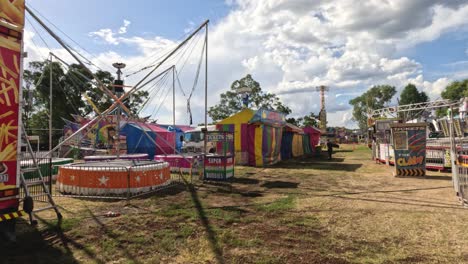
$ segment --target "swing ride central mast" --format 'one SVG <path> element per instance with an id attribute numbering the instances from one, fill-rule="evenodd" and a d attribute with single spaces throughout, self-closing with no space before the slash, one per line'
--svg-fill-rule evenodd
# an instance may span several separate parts
<path id="1" fill-rule="evenodd" d="M 121 69 L 125 68 L 126 65 L 123 63 L 114 63 L 112 64 L 117 70 L 117 80 L 114 81 L 114 92 L 117 97 L 119 97 L 124 93 L 123 84 L 123 80 L 121 80 L 121 76 L 122 72 Z M 116 115 L 117 119 L 116 120 L 116 134 L 114 139 L 113 142 L 117 144 L 116 149 L 117 160 L 118 159 L 120 158 L 120 120 L 122 112 L 122 110 L 120 104 L 117 108 Z"/>

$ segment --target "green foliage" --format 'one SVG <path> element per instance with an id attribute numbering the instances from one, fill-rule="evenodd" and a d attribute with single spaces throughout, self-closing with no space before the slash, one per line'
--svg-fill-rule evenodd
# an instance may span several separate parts
<path id="1" fill-rule="evenodd" d="M 286 115 L 291 113 L 291 109 L 283 104 L 280 100 L 278 96 L 272 93 L 263 92 L 258 82 L 254 80 L 250 74 L 247 74 L 244 78 L 234 81 L 231 85 L 231 89 L 228 91 L 220 95 L 220 103 L 209 108 L 208 114 L 212 119 L 214 121 L 218 121 L 226 118 L 238 112 L 243 109 L 242 100 L 241 95 L 237 93 L 236 88 L 243 87 L 248 87 L 252 89 L 252 91 L 249 95 L 249 102 L 252 107 L 257 109 L 261 108 L 278 111 Z"/>
<path id="2" fill-rule="evenodd" d="M 402 90 L 399 101 L 399 105 L 405 105 L 418 103 L 427 102 L 429 98 L 428 98 L 427 94 L 423 91 L 419 92 L 415 85 L 414 85 L 410 83 Z M 404 113 L 404 119 L 408 120 L 416 118 L 419 112 L 421 111 L 414 111 L 416 112 L 411 111 L 413 112 L 408 112 Z M 403 117 L 403 114 L 399 115 Z"/>
<path id="3" fill-rule="evenodd" d="M 428 101 L 428 97 L 426 93 L 422 91 L 420 93 L 418 90 L 415 85 L 414 85 L 410 83 L 402 90 L 399 101 L 399 105 L 404 105 L 418 103 L 426 102 Z"/>
<path id="4" fill-rule="evenodd" d="M 367 114 L 369 111 L 385 107 L 386 104 L 391 101 L 392 97 L 397 93 L 395 87 L 387 85 L 377 85 L 379 86 L 374 86 L 363 94 L 353 99 L 349 102 L 353 107 L 353 120 L 357 121 L 360 129 L 363 130 L 367 130 Z"/>
<path id="5" fill-rule="evenodd" d="M 318 121 L 319 117 L 312 112 L 310 114 L 303 117 L 295 118 L 287 118 L 286 121 L 287 122 L 291 124 L 295 125 L 299 127 L 304 127 L 309 126 L 314 127 L 318 127 Z"/>
<path id="6" fill-rule="evenodd" d="M 449 85 L 442 91 L 441 95 L 443 99 L 447 99 L 457 101 L 464 97 L 468 97 L 468 79 L 464 79 L 466 80 L 459 81 L 455 81 L 453 82 Z M 438 109 L 436 113 L 438 117 L 441 117 L 447 114 L 447 108 L 441 108 L 443 109 Z M 454 109 L 454 114 L 458 113 L 458 109 Z"/>
<path id="7" fill-rule="evenodd" d="M 445 99 L 455 100 L 457 101 L 464 97 L 468 97 L 468 79 L 466 79 L 462 81 L 455 81 L 453 82 L 444 89 L 441 94 L 442 98 Z"/>

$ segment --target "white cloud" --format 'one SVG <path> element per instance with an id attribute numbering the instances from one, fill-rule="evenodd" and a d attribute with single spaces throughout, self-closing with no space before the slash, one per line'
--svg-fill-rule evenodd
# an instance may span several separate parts
<path id="1" fill-rule="evenodd" d="M 124 25 L 120 27 L 118 32 L 119 34 L 123 34 L 127 32 L 127 30 L 128 26 L 132 23 L 129 21 L 124 19 Z"/>
<path id="2" fill-rule="evenodd" d="M 128 20 L 124 19 L 123 24 L 124 25 L 120 27 L 117 32 L 115 32 L 111 29 L 107 28 L 96 30 L 98 31 L 91 32 L 90 31 L 89 36 L 99 38 L 105 41 L 106 43 L 114 45 L 118 45 L 123 38 L 116 35 L 121 35 L 127 33 L 128 26 L 132 23 Z"/>

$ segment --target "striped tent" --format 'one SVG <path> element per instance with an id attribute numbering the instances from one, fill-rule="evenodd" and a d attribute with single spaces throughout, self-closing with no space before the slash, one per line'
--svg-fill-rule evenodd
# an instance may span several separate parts
<path id="1" fill-rule="evenodd" d="M 290 123 L 286 123 L 283 129 L 282 141 L 281 148 L 281 156 L 282 160 L 290 159 L 290 158 L 302 156 L 304 154 L 303 143 L 303 135 L 304 133 L 302 129 Z"/>
<path id="2" fill-rule="evenodd" d="M 260 167 L 274 164 L 281 160 L 280 153 L 282 134 L 282 129 L 285 123 L 284 119 L 284 115 L 273 111 L 262 109 L 256 111 L 251 109 L 244 109 L 238 113 L 217 123 L 217 129 L 221 131 L 227 131 L 234 132 L 236 164 L 254 166 Z"/>

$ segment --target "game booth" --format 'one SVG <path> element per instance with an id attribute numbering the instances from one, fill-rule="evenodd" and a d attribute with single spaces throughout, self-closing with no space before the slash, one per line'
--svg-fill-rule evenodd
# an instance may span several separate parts
<path id="1" fill-rule="evenodd" d="M 217 131 L 234 132 L 235 160 L 236 164 L 260 167 L 264 166 L 273 165 L 281 160 L 280 153 L 283 128 L 286 124 L 284 115 L 280 113 L 264 109 L 254 110 L 247 108 L 217 123 Z"/>
<path id="2" fill-rule="evenodd" d="M 281 144 L 281 160 L 286 160 L 294 157 L 298 157 L 304 155 L 304 131 L 300 128 L 296 126 L 289 123 L 286 123 L 284 127 L 283 132 Z"/>
<path id="3" fill-rule="evenodd" d="M 220 131 L 205 131 L 205 135 L 206 144 L 215 145 L 214 151 L 208 154 L 204 157 L 203 168 L 203 180 L 208 181 L 226 181 L 231 180 L 234 176 L 234 162 L 235 158 L 234 145 L 234 132 Z"/>

